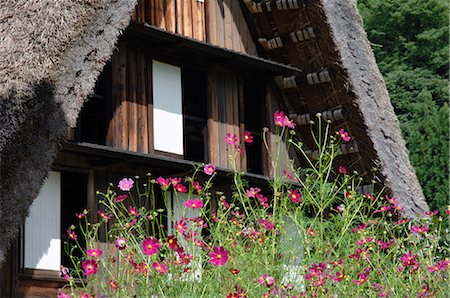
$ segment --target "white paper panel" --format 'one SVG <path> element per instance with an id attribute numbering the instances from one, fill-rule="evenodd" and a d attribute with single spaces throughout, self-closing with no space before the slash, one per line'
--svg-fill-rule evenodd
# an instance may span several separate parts
<path id="1" fill-rule="evenodd" d="M 153 60 L 153 105 L 154 149 L 157 150 L 176 154 L 183 155 L 183 127 L 182 102 L 181 69 L 175 66 Z"/>
<path id="2" fill-rule="evenodd" d="M 60 221 L 61 197 L 61 174 L 58 172 L 51 171 L 38 196 L 34 201 L 31 207 L 30 212 L 25 224 L 24 235 L 24 267 L 27 268 L 53 270 L 60 270 L 61 258 L 61 225 Z"/>

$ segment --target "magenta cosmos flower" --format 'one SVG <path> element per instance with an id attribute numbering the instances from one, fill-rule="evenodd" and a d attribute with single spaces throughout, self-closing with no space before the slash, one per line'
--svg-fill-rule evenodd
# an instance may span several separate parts
<path id="1" fill-rule="evenodd" d="M 125 195 L 121 195 L 114 198 L 113 201 L 115 203 L 121 202 L 128 198 L 128 195 L 124 194 Z"/>
<path id="2" fill-rule="evenodd" d="M 176 221 L 175 223 L 175 227 L 176 231 L 177 231 L 182 234 L 185 234 L 187 230 L 187 224 L 185 220 L 181 219 L 180 221 Z"/>
<path id="3" fill-rule="evenodd" d="M 98 267 L 97 262 L 94 260 L 86 260 L 82 262 L 82 267 L 84 272 L 86 276 L 92 275 L 97 273 Z"/>
<path id="4" fill-rule="evenodd" d="M 124 191 L 128 191 L 131 190 L 134 184 L 134 181 L 130 178 L 122 178 L 124 179 L 120 180 L 118 185 L 120 190 Z"/>
<path id="5" fill-rule="evenodd" d="M 153 237 L 149 237 L 144 240 L 142 244 L 144 254 L 151 256 L 158 253 L 160 246 L 158 239 L 157 239 Z"/>
<path id="6" fill-rule="evenodd" d="M 70 298 L 72 297 L 71 294 L 66 293 L 62 291 L 58 293 L 57 298 Z"/>
<path id="7" fill-rule="evenodd" d="M 163 263 L 159 262 L 154 262 L 152 265 L 153 267 L 159 274 L 164 275 L 168 270 L 167 266 Z"/>
<path id="8" fill-rule="evenodd" d="M 116 248 L 119 248 L 117 249 L 121 250 L 125 249 L 126 245 L 126 239 L 124 237 L 120 237 L 116 240 L 115 244 Z"/>
<path id="9" fill-rule="evenodd" d="M 350 140 L 350 136 L 348 135 L 348 131 L 347 133 L 344 129 L 340 129 L 338 133 L 342 140 L 346 142 L 349 142 Z"/>
<path id="10" fill-rule="evenodd" d="M 237 143 L 238 139 L 236 134 L 227 133 L 227 134 L 224 138 L 224 139 L 226 143 L 226 144 L 231 145 L 235 145 Z"/>
<path id="11" fill-rule="evenodd" d="M 183 203 L 183 204 L 186 208 L 197 209 L 201 209 L 204 205 L 203 201 L 199 199 L 195 199 L 193 200 L 189 200 Z"/>
<path id="12" fill-rule="evenodd" d="M 210 263 L 215 266 L 223 266 L 227 263 L 229 256 L 228 257 L 228 252 L 223 246 L 219 247 L 215 246 L 213 249 L 213 251 L 208 254 L 210 257 Z"/>
<path id="13" fill-rule="evenodd" d="M 274 114 L 274 124 L 281 127 L 287 127 L 293 129 L 295 128 L 295 124 L 293 120 L 289 120 L 289 118 L 281 111 L 275 111 Z"/>
<path id="14" fill-rule="evenodd" d="M 102 254 L 102 250 L 100 249 L 90 249 L 86 251 L 86 253 L 88 256 L 95 257 L 100 257 Z"/>
<path id="15" fill-rule="evenodd" d="M 156 179 L 156 183 L 160 185 L 161 189 L 165 190 L 169 188 L 171 184 L 170 180 L 162 177 L 159 177 Z"/>
<path id="16" fill-rule="evenodd" d="M 204 167 L 204 173 L 211 176 L 215 171 L 216 169 L 214 165 L 212 164 L 206 164 Z"/>
<path id="17" fill-rule="evenodd" d="M 294 190 L 289 190 L 289 197 L 292 202 L 296 204 L 300 203 L 302 201 L 302 197 L 300 192 L 296 189 Z"/>
<path id="18" fill-rule="evenodd" d="M 259 188 L 255 188 L 251 187 L 251 188 L 246 190 L 246 195 L 250 198 L 255 198 L 258 193 L 260 193 L 261 189 Z"/>
<path id="19" fill-rule="evenodd" d="M 253 138 L 252 134 L 248 131 L 244 131 L 244 141 L 245 143 L 249 143 L 249 144 L 253 142 Z"/>
<path id="20" fill-rule="evenodd" d="M 411 232 L 420 234 L 425 233 L 429 231 L 429 228 L 425 225 L 424 225 L 420 227 L 416 225 L 410 228 Z"/>
<path id="21" fill-rule="evenodd" d="M 267 287 L 272 287 L 274 283 L 274 279 L 273 277 L 268 275 L 269 274 L 264 273 L 260 278 L 258 278 L 257 282 Z"/>

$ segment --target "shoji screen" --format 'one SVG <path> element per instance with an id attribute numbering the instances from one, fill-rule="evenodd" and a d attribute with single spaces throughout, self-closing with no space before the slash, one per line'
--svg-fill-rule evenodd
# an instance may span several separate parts
<path id="1" fill-rule="evenodd" d="M 153 60 L 153 75 L 152 79 L 153 85 L 153 108 L 154 150 L 183 155 L 183 126 L 181 70 L 179 67 Z"/>
<path id="2" fill-rule="evenodd" d="M 26 220 L 24 231 L 24 267 L 35 269 L 60 270 L 61 256 L 61 173 L 53 171 L 51 171 L 47 179 L 42 187 L 38 196 L 33 203 L 30 210 L 28 218 Z"/>

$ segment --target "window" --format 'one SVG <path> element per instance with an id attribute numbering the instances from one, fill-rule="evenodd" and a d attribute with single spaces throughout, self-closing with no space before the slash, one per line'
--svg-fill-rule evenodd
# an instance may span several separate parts
<path id="1" fill-rule="evenodd" d="M 264 120 L 265 104 L 265 88 L 261 88 L 261 86 L 265 87 L 265 83 L 259 85 L 257 80 L 252 80 L 248 79 L 244 81 L 244 117 L 245 129 L 253 134 L 253 143 L 246 147 L 247 172 L 258 174 L 263 174 L 262 155 L 263 148 L 262 135 L 262 129 L 264 125 L 263 118 Z"/>
<path id="2" fill-rule="evenodd" d="M 48 177 L 44 183 L 37 197 L 31 206 L 30 211 L 23 230 L 22 244 L 23 258 L 23 268 L 31 269 L 50 270 L 60 270 L 61 265 L 70 265 L 64 254 L 62 244 L 67 238 L 67 229 L 71 224 L 75 222 L 74 212 L 79 212 L 85 208 L 87 203 L 86 197 L 87 191 L 87 174 L 82 173 L 50 171 Z"/>
<path id="3" fill-rule="evenodd" d="M 181 75 L 181 68 L 179 67 L 153 60 L 153 74 L 152 78 L 153 88 L 153 128 L 154 150 L 166 152 L 180 155 L 184 155 L 183 136 L 182 96 Z"/>

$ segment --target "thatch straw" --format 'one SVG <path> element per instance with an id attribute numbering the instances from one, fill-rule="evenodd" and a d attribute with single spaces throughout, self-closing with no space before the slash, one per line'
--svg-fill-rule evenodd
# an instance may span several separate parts
<path id="1" fill-rule="evenodd" d="M 376 63 L 374 55 L 362 24 L 362 20 L 358 12 L 355 0 L 339 1 L 327 1 L 323 0 L 322 7 L 330 32 L 340 58 L 340 64 L 347 74 L 347 79 L 354 98 L 353 103 L 359 109 L 361 118 L 364 122 L 367 134 L 376 152 L 375 159 L 382 174 L 386 185 L 399 201 L 400 205 L 405 209 L 406 215 L 414 217 L 419 213 L 427 211 L 428 207 L 414 170 L 410 163 L 406 146 L 400 130 L 399 122 L 393 108 L 382 76 Z"/>
<path id="2" fill-rule="evenodd" d="M 128 25 L 135 0 L 93 0 L 89 1 L 73 0 L 2 0 L 0 6 L 0 180 L 0 264 L 3 260 L 7 245 L 17 234 L 20 226 L 24 224 L 30 204 L 37 195 L 51 165 L 58 145 L 69 128 L 75 124 L 79 112 L 85 100 L 92 91 L 97 77 L 111 55 L 119 34 Z"/>

